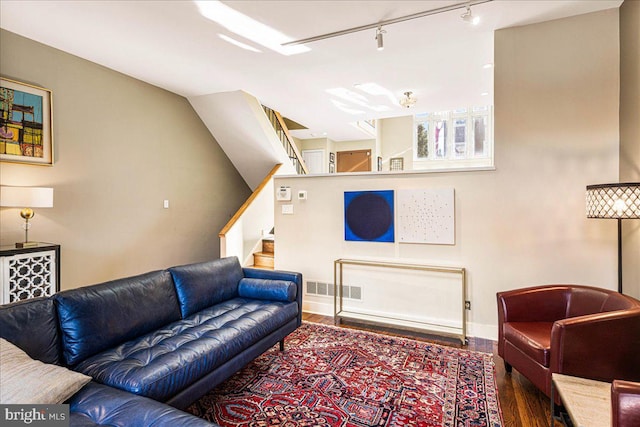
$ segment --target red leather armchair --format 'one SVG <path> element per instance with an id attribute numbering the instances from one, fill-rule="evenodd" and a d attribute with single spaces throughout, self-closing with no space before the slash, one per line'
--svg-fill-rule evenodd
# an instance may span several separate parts
<path id="1" fill-rule="evenodd" d="M 612 384 L 612 392 L 611 396 L 612 404 L 612 427 L 635 427 L 640 426 L 640 383 L 627 381 L 614 380 Z"/>
<path id="2" fill-rule="evenodd" d="M 574 285 L 546 285 L 497 293 L 499 338 L 498 343 L 498 353 L 504 360 L 507 372 L 511 372 L 512 366 L 549 397 L 551 390 L 551 373 L 557 373 L 610 382 L 616 379 L 640 381 L 640 301 L 617 292 L 593 287 Z M 556 395 L 556 403 L 561 403 Z"/>

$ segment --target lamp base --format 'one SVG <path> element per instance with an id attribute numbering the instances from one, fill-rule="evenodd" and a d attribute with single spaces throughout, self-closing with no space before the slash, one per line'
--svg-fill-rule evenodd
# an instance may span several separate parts
<path id="1" fill-rule="evenodd" d="M 27 248 L 36 247 L 38 246 L 38 242 L 19 242 L 15 244 L 16 249 L 17 248 Z"/>

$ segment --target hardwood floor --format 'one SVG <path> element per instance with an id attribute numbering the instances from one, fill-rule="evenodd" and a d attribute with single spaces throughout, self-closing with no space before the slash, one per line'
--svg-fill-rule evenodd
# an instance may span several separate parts
<path id="1" fill-rule="evenodd" d="M 407 332 L 394 331 L 390 329 L 351 324 L 343 324 L 342 327 L 366 330 L 397 336 L 402 336 L 422 341 L 482 352 L 492 353 L 496 370 L 496 379 L 499 398 L 503 416 L 503 427 L 550 427 L 550 399 L 536 389 L 531 382 L 514 370 L 511 374 L 506 374 L 503 362 L 497 353 L 497 342 L 491 340 L 475 338 L 469 338 L 469 344 L 463 347 L 458 340 L 451 340 Z M 310 322 L 333 325 L 333 317 L 307 313 L 303 313 L 303 319 Z M 556 426 L 560 425 L 556 421 Z"/>

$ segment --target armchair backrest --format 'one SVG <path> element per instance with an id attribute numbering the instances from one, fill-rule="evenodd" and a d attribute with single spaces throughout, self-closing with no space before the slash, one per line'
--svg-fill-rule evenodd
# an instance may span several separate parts
<path id="1" fill-rule="evenodd" d="M 640 425 L 640 383 L 627 381 L 613 380 L 611 388 L 612 414 L 612 427 L 631 427 Z"/>
<path id="2" fill-rule="evenodd" d="M 599 313 L 627 309 L 636 307 L 640 307 L 637 301 L 615 291 L 604 289 L 591 287 L 577 286 L 570 287 L 570 294 L 568 300 L 566 315 L 565 317 L 568 318 Z"/>

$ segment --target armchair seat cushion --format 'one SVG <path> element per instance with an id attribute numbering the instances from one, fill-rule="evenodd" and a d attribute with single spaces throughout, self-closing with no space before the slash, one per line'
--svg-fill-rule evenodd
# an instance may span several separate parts
<path id="1" fill-rule="evenodd" d="M 551 331 L 553 326 L 553 322 L 510 322 L 504 324 L 504 336 L 512 345 L 516 347 L 542 366 L 548 367 L 550 363 Z"/>
<path id="2" fill-rule="evenodd" d="M 172 323 L 153 332 L 89 358 L 76 366 L 76 370 L 91 376 L 98 382 L 161 401 L 165 401 L 194 382 L 291 320 L 296 318 L 298 311 L 297 302 L 280 302 L 235 298 L 205 309 L 182 320 Z"/>

